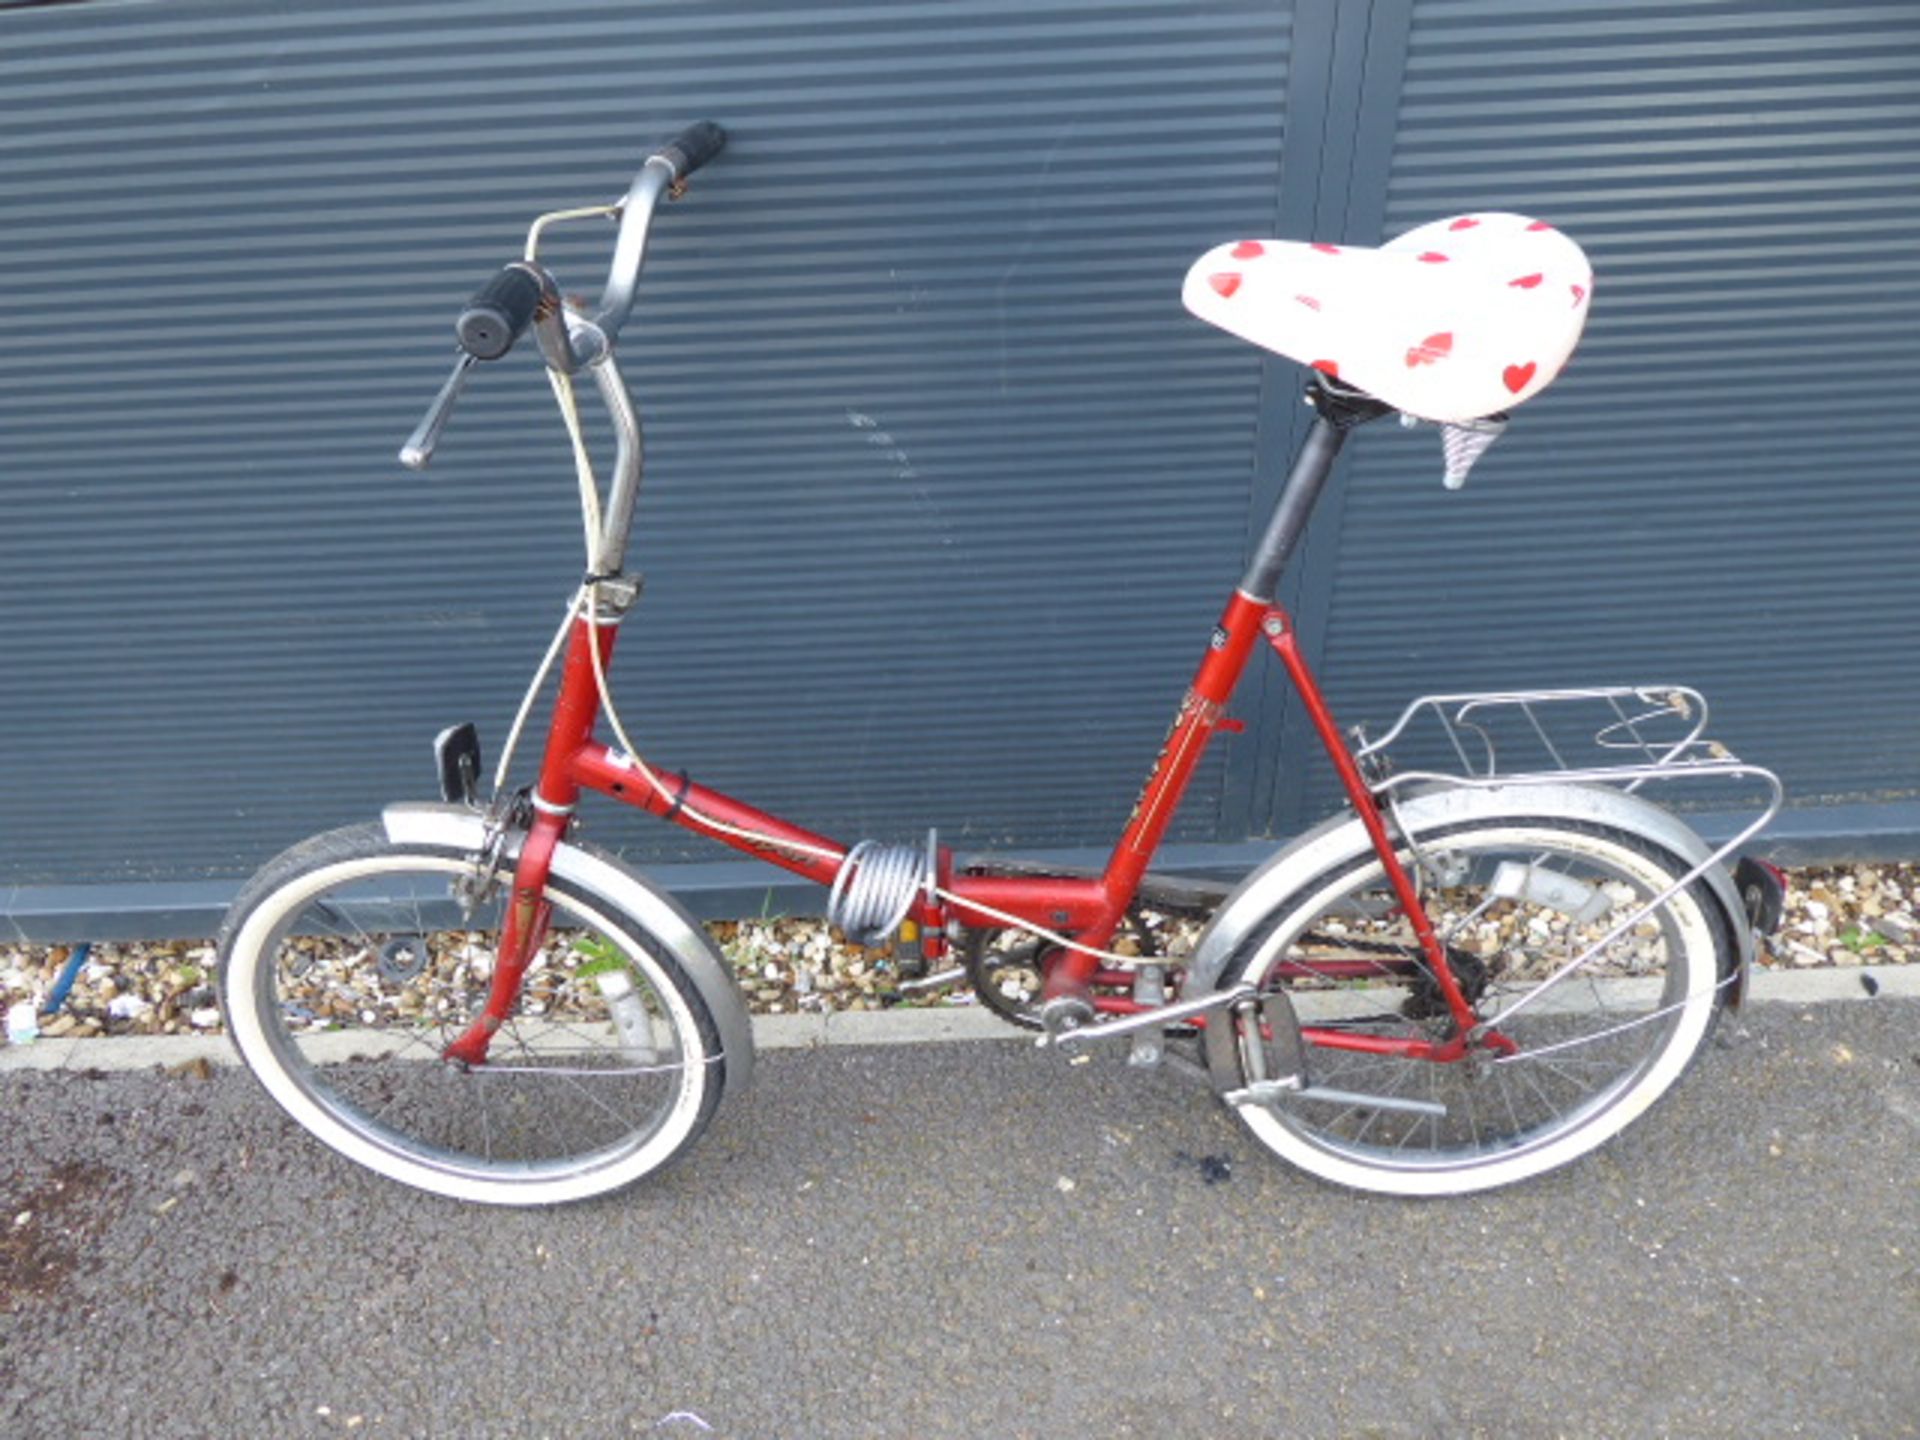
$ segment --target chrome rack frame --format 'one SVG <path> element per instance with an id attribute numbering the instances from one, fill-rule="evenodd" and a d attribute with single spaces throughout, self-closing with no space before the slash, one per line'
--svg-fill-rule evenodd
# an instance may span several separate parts
<path id="1" fill-rule="evenodd" d="M 1553 784 L 1611 786 L 1630 793 L 1651 782 L 1699 781 L 1753 782 L 1765 796 L 1759 815 L 1675 882 L 1497 1015 L 1486 1017 L 1490 1024 L 1523 1008 L 1599 954 L 1618 937 L 1716 865 L 1723 864 L 1776 817 L 1784 803 L 1784 787 L 1775 772 L 1743 760 L 1707 734 L 1710 713 L 1704 697 L 1692 687 L 1659 684 L 1429 695 L 1414 700 L 1378 740 L 1357 732 L 1356 758 L 1374 794 L 1391 808 L 1404 788 L 1416 786 L 1467 786 L 1479 788 Z M 1412 744 L 1421 727 L 1429 741 L 1436 729 L 1458 762 L 1457 770 L 1397 769 L 1390 753 L 1395 744 Z M 1564 737 L 1557 742 L 1544 718 L 1551 713 L 1579 721 L 1576 733 L 1592 729 L 1583 754 Z M 1686 999 L 1628 1023 L 1644 1024 L 1685 1003 Z M 1526 764 L 1504 765 L 1502 747 L 1511 755 L 1517 744 Z"/>
<path id="2" fill-rule="evenodd" d="M 1464 784 L 1483 787 L 1548 782 L 1615 785 L 1631 793 L 1652 780 L 1755 777 L 1770 789 L 1770 802 L 1755 832 L 1774 817 L 1783 802 L 1784 792 L 1774 772 L 1742 760 L 1706 733 L 1710 714 L 1705 698 L 1691 686 L 1639 685 L 1567 689 L 1425 695 L 1410 703 L 1386 734 L 1359 745 L 1355 754 L 1378 796 L 1415 783 Z M 1436 726 L 1459 763 L 1459 770 L 1399 769 L 1392 764 L 1390 748 L 1406 739 L 1423 716 Z M 1567 740 L 1555 741 L 1541 717 L 1543 707 L 1584 706 L 1598 723 L 1591 732 L 1591 754 L 1569 756 Z M 1515 739 L 1536 749 L 1524 766 L 1504 766 L 1500 750 Z"/>

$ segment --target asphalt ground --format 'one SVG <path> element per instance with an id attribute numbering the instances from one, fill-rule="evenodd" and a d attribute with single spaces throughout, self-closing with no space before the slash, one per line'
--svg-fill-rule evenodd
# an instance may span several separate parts
<path id="1" fill-rule="evenodd" d="M 1917 1436 L 1920 1419 L 1920 1002 L 1883 996 L 1841 1004 L 1756 1006 L 1665 1103 L 1597 1156 L 1521 1187 L 1474 1199 L 1410 1203 L 1338 1193 L 1265 1157 L 1202 1089 L 1174 1075 L 1130 1073 L 1115 1055 L 1073 1066 L 1021 1042 L 771 1051 L 747 1104 L 730 1105 L 687 1160 L 627 1195 L 553 1212 L 485 1211 L 407 1192 L 338 1160 L 287 1123 L 243 1071 L 10 1072 L 0 1076 L 6 1162 L 0 1217 L 0 1432 L 9 1437 L 262 1435 L 695 1436 Z"/>

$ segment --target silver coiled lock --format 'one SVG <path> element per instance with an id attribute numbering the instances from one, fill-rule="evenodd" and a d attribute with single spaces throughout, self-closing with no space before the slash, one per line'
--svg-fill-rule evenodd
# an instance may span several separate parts
<path id="1" fill-rule="evenodd" d="M 898 930 L 923 892 L 930 898 L 936 882 L 937 849 L 934 833 L 930 831 L 925 852 L 908 845 L 884 846 L 870 839 L 857 843 L 845 854 L 828 896 L 827 919 L 849 939 L 863 945 L 880 945 Z"/>

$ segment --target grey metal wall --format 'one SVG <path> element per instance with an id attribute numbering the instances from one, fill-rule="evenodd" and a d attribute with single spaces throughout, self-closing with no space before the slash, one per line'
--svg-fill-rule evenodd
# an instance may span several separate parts
<path id="1" fill-rule="evenodd" d="M 1898 389 L 1919 358 L 1911 254 L 1920 37 L 1911 5 L 1344 3 L 965 4 L 71 5 L 0 11 L 0 234 L 13 280 L 0 319 L 0 911 L 151 907 L 216 896 L 279 844 L 428 789 L 425 738 L 468 715 L 496 742 L 579 566 L 565 448 L 530 356 L 483 375 L 426 481 L 390 460 L 445 367 L 450 314 L 542 209 L 616 194 L 646 142 L 702 114 L 729 125 L 733 147 L 664 220 L 626 355 L 648 424 L 649 473 L 635 553 L 650 589 L 615 671 L 629 725 L 654 757 L 836 835 L 898 837 L 933 823 L 961 846 L 1092 847 L 1117 830 L 1295 436 L 1294 373 L 1184 317 L 1176 293 L 1188 259 L 1219 239 L 1259 232 L 1371 241 L 1447 210 L 1495 205 L 1544 213 L 1588 244 L 1601 279 L 1578 361 L 1455 497 L 1438 491 L 1432 437 L 1366 433 L 1312 538 L 1294 599 L 1342 711 L 1383 718 L 1419 687 L 1652 676 L 1701 682 L 1740 745 L 1779 764 L 1826 831 L 1903 824 L 1920 785 L 1910 744 L 1920 668 L 1899 662 L 1913 600 L 1912 416 Z M 1174 835 L 1185 859 L 1244 857 L 1248 838 L 1293 828 L 1322 802 L 1310 768 L 1272 763 L 1299 725 L 1265 676 L 1241 706 L 1255 723 L 1204 771 Z M 678 832 L 601 816 L 596 833 L 653 859 L 705 859 Z M 560 253 L 562 276 L 592 279 L 586 245 Z"/>
<path id="2" fill-rule="evenodd" d="M 1329 689 L 1340 713 L 1390 717 L 1409 694 L 1459 683 L 1516 685 L 1673 678 L 1702 688 L 1730 745 L 1781 770 L 1796 808 L 1785 832 L 1839 831 L 1842 850 L 1876 827 L 1910 827 L 1920 787 L 1920 571 L 1920 411 L 1912 400 L 1920 343 L 1920 8 L 1910 3 L 1549 5 L 1471 0 L 1413 7 L 1390 160 L 1365 178 L 1389 234 L 1452 211 L 1506 206 L 1545 216 L 1583 241 L 1596 268 L 1593 314 L 1573 364 L 1549 394 L 1529 404 L 1460 496 L 1434 486 L 1431 435 L 1366 437 L 1309 570 Z M 1310 811 L 1330 796 L 1299 773 L 1277 808 Z"/>
<path id="3" fill-rule="evenodd" d="M 7 489 L 4 788 L 0 876 L 23 884 L 237 875 L 301 833 L 431 789 L 426 742 L 442 723 L 470 715 L 496 743 L 581 565 L 566 443 L 530 353 L 477 381 L 428 480 L 399 470 L 392 455 L 444 374 L 459 300 L 519 245 L 535 212 L 618 194 L 649 143 L 706 114 L 733 131 L 729 153 L 663 221 L 625 353 L 648 426 L 649 472 L 635 554 L 650 588 L 615 669 L 629 727 L 659 760 L 833 833 L 897 835 L 937 823 L 960 843 L 1067 841 L 1119 826 L 1234 569 L 1246 525 L 1257 361 L 1181 319 L 1178 277 L 1212 236 L 1266 228 L 1281 152 L 1290 27 L 1271 3 L 1006 4 L 89 6 L 16 12 L 0 23 L 0 204 L 16 286 L 0 320 Z M 650 822 L 610 832 L 652 855 L 681 853 L 682 833 Z M 606 236 L 560 253 L 561 276 L 597 284 Z M 1182 834 L 1213 837 L 1219 768 L 1199 785 Z"/>

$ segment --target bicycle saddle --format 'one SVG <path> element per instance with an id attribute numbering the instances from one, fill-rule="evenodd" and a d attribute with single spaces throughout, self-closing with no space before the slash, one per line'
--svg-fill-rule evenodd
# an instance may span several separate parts
<path id="1" fill-rule="evenodd" d="M 1208 251 L 1191 267 L 1182 299 L 1196 317 L 1357 387 L 1408 415 L 1439 422 L 1466 422 L 1504 411 L 1540 392 L 1559 374 L 1582 332 L 1593 284 L 1591 266 L 1577 243 L 1543 221 L 1506 213 L 1474 213 L 1431 222 L 1376 248 L 1276 240 L 1244 240 Z"/>

